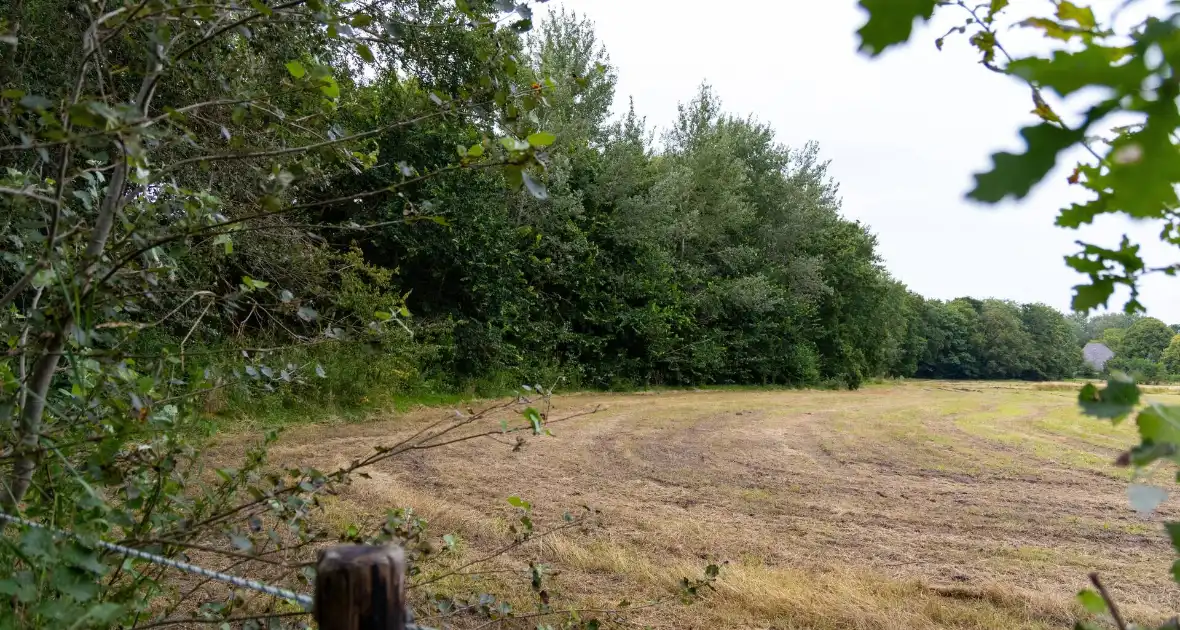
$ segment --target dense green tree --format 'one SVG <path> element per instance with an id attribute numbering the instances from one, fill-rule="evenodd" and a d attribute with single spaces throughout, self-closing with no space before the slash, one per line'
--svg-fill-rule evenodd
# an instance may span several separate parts
<path id="1" fill-rule="evenodd" d="M 1121 341 L 1119 352 L 1128 359 L 1142 359 L 1152 362 L 1159 361 L 1163 352 L 1168 346 L 1174 334 L 1168 326 L 1158 319 L 1147 317 L 1138 320 L 1128 328 Z"/>
<path id="2" fill-rule="evenodd" d="M 413 352 L 404 352 L 408 313 L 393 286 L 395 265 L 382 268 L 350 246 L 365 221 L 408 223 L 426 216 L 439 176 L 465 171 L 500 172 L 538 198 L 546 194 L 536 180 L 555 138 L 531 119 L 516 116 L 519 32 L 530 25 L 528 5 L 429 1 L 222 3 L 27 0 L 6 5 L 0 24 L 0 230 L 0 336 L 7 343 L 0 364 L 0 510 L 79 533 L 81 545 L 39 529 L 5 530 L 33 553 L 8 545 L 0 550 L 0 571 L 21 596 L 0 598 L 0 626 L 33 628 L 165 626 L 188 622 L 172 613 L 199 609 L 216 623 L 236 608 L 226 590 L 197 601 L 157 582 L 156 566 L 92 550 L 101 537 L 175 557 L 192 546 L 258 552 L 267 544 L 302 549 L 330 536 L 309 513 L 317 494 L 391 453 L 384 449 L 329 474 L 306 468 L 275 472 L 266 464 L 265 447 L 275 433 L 263 435 L 237 468 L 221 469 L 213 480 L 200 453 L 204 398 L 216 392 L 330 398 L 398 381 L 391 373 L 413 372 Z M 394 527 L 348 537 L 382 544 L 398 538 Z M 523 95 L 558 86 L 548 79 Z M 294 572 L 268 580 L 294 584 Z M 457 155 L 455 136 L 471 139 Z M 380 144 L 396 131 L 404 142 Z"/>
<path id="3" fill-rule="evenodd" d="M 977 346 L 980 350 L 983 363 L 981 376 L 985 378 L 1008 379 L 1020 377 L 1032 371 L 1032 355 L 1034 351 L 1034 343 L 1030 334 L 1025 330 L 1020 307 L 1013 303 L 996 300 L 986 300 L 979 309 L 979 326 Z"/>
<path id="4" fill-rule="evenodd" d="M 1026 377 L 1036 380 L 1056 379 L 1071 376 L 1082 367 L 1082 355 L 1076 344 L 1075 330 L 1067 318 L 1063 317 L 1059 311 L 1042 304 L 1026 304 L 1021 307 L 1021 316 L 1023 328 L 1032 340 L 1028 358 L 1028 372 Z"/>
<path id="5" fill-rule="evenodd" d="M 1093 340 L 1116 339 L 1116 337 L 1105 337 L 1105 331 L 1111 329 L 1126 330 L 1143 316 L 1139 314 L 1113 313 L 1104 313 L 1087 318 L 1084 313 L 1076 314 L 1083 323 L 1083 330 L 1079 340 L 1081 346 Z"/>
<path id="6" fill-rule="evenodd" d="M 555 89 L 528 112 L 560 138 L 547 152 L 544 199 L 502 193 L 494 175 L 462 172 L 434 181 L 431 211 L 446 217 L 447 226 L 430 222 L 394 223 L 365 245 L 367 257 L 397 269 L 426 341 L 435 345 L 436 368 L 446 375 L 476 375 L 505 370 L 524 378 L 539 365 L 551 366 L 586 384 L 609 385 L 619 382 L 816 382 L 823 378 L 853 386 L 890 370 L 894 331 L 905 326 L 899 288 L 882 270 L 868 229 L 841 219 L 835 189 L 813 144 L 796 151 L 776 144 L 772 129 L 756 121 L 728 116 L 707 87 L 685 106 L 661 149 L 650 144 L 651 133 L 633 110 L 617 122 L 607 123 L 614 76 L 588 22 L 571 14 L 558 14 L 543 24 L 529 46 L 532 61 L 522 66 L 523 82 L 536 83 L 543 72 L 586 76 L 578 98 Z M 413 130 L 417 137 L 430 130 L 435 139 L 413 142 L 400 130 L 388 142 L 427 148 L 416 160 L 446 160 L 454 145 L 478 140 L 461 125 L 442 121 Z M 405 213 L 406 206 L 399 199 L 386 211 L 373 204 L 362 208 L 374 222 Z"/>
<path id="7" fill-rule="evenodd" d="M 964 298 L 943 302 L 910 296 L 910 309 L 918 315 L 906 324 L 907 345 L 923 347 L 915 360 L 916 368 L 908 372 L 894 372 L 932 378 L 975 379 L 1015 379 L 1046 380 L 1072 377 L 1081 367 L 1081 349 L 1076 345 L 1075 326 L 1058 311 L 1042 304 L 1019 305 L 1001 300 L 976 300 Z"/>
<path id="8" fill-rule="evenodd" d="M 1117 354 L 1123 351 L 1122 343 L 1128 329 L 1120 328 L 1104 328 L 1101 336 L 1095 340 L 1105 344 L 1109 349 Z"/>
<path id="9" fill-rule="evenodd" d="M 1167 347 L 1162 353 L 1161 360 L 1168 374 L 1173 377 L 1180 376 L 1180 334 L 1173 336 Z"/>
<path id="10" fill-rule="evenodd" d="M 979 345 L 981 341 L 979 334 L 979 315 L 973 306 L 965 300 L 955 300 L 950 302 L 926 301 L 923 314 L 926 324 L 927 349 L 916 375 L 931 378 L 973 379 L 983 376 L 982 357 Z"/>
<path id="11" fill-rule="evenodd" d="M 922 315 L 925 305 L 922 297 L 907 290 L 904 284 L 895 281 L 891 283 L 882 305 L 882 313 L 894 320 L 887 333 L 881 352 L 885 367 L 883 375 L 907 377 L 915 375 L 927 345 L 926 328 Z"/>

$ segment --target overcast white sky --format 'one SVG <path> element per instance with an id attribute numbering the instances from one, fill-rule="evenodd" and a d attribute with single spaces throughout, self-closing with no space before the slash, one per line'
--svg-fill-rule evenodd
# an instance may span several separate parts
<path id="1" fill-rule="evenodd" d="M 1124 231 L 1143 242 L 1151 264 L 1172 263 L 1175 257 L 1157 242 L 1158 227 L 1111 219 L 1081 233 L 1053 226 L 1057 209 L 1076 198 L 1065 180 L 1073 165 L 1061 163 L 1049 181 L 1020 203 L 988 208 L 964 200 L 974 173 L 986 167 L 995 150 L 1023 148 L 1016 131 L 1032 120 L 1029 91 L 1015 81 L 980 68 L 965 41 L 952 41 L 939 53 L 932 42 L 948 28 L 941 24 L 920 30 L 911 44 L 872 61 L 856 53 L 855 31 L 865 20 L 854 0 L 731 0 L 727 3 L 699 0 L 563 0 L 552 3 L 591 17 L 619 75 L 616 110 L 624 109 L 629 95 L 649 124 L 665 129 L 674 119 L 677 103 L 691 99 L 701 81 L 710 82 L 731 114 L 752 114 L 775 127 L 780 141 L 793 147 L 816 139 L 841 187 L 844 215 L 867 223 L 877 235 L 887 268 L 910 288 L 932 298 L 993 297 L 1069 308 L 1072 286 L 1083 278 L 1066 267 L 1061 257 L 1076 250 L 1078 238 L 1114 244 Z M 1143 299 L 1150 315 L 1180 323 L 1179 279 L 1159 277 L 1144 284 Z M 1017 32 L 1017 45 L 1036 42 Z"/>

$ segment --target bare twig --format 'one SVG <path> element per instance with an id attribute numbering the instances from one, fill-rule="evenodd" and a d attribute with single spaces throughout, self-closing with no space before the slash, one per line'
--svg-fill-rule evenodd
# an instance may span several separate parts
<path id="1" fill-rule="evenodd" d="M 0 310 L 2 310 L 22 292 L 26 289 L 39 272 L 49 267 L 48 261 L 42 259 L 32 266 L 21 279 L 18 280 L 0 299 Z"/>
<path id="2" fill-rule="evenodd" d="M 213 31 L 180 52 L 175 58 L 174 63 L 182 60 L 187 56 L 203 45 L 225 33 L 256 19 L 263 17 L 263 13 L 253 13 Z M 303 4 L 306 0 L 295 0 L 270 7 L 270 11 L 277 11 L 283 9 L 289 8 Z"/>
<path id="3" fill-rule="evenodd" d="M 440 442 L 431 442 L 457 428 L 486 417 L 491 411 L 508 407 L 519 402 L 515 399 L 506 403 L 500 403 L 482 411 L 474 416 L 458 421 L 452 426 L 415 443 L 410 443 L 405 440 L 399 443 L 401 447 L 382 448 L 372 455 L 323 476 L 329 480 L 342 478 L 360 469 L 405 453 L 412 450 L 425 450 L 494 435 L 517 433 L 532 430 L 531 424 L 473 434 Z M 300 490 L 301 479 L 288 486 L 273 491 L 265 497 L 251 500 L 208 517 L 188 527 L 191 531 L 224 521 L 275 498 L 287 495 Z M 588 411 L 576 413 L 559 419 L 546 422 L 546 426 L 568 421 L 595 413 L 601 409 L 600 405 Z M 437 426 L 441 423 L 435 423 L 431 426 Z"/>
<path id="4" fill-rule="evenodd" d="M 963 0 L 957 0 L 955 4 L 965 10 L 979 27 L 990 36 L 995 49 L 1003 55 L 1008 64 L 1013 63 L 1014 59 L 1001 42 L 996 31 L 988 20 L 984 20 L 978 15 L 977 8 L 970 6 Z M 1040 85 L 1030 79 L 1023 79 L 1030 88 L 1036 101 L 1044 103 L 1043 93 Z M 1105 161 L 1087 142 L 1079 143 L 1096 159 L 1101 163 Z M 984 66 L 991 71 L 1011 76 L 1006 69 L 997 67 L 991 63 L 983 62 Z M 1062 129 L 1070 130 L 1070 127 L 1060 120 L 1045 120 L 1050 124 L 1054 124 Z"/>
<path id="5" fill-rule="evenodd" d="M 187 624 L 206 624 L 210 625 L 253 620 L 264 620 L 278 618 L 285 618 L 310 615 L 312 611 L 298 611 L 294 612 L 272 613 L 257 615 L 233 617 L 221 619 L 205 619 L 188 617 L 167 619 L 146 624 L 132 626 L 137 630 L 143 630 L 174 625 Z"/>
<path id="6" fill-rule="evenodd" d="M 463 571 L 476 565 L 490 561 L 508 552 L 529 542 L 560 531 L 580 525 L 586 520 L 582 517 L 526 538 L 517 540 L 475 560 L 470 561 L 450 571 L 412 584 L 408 588 L 413 589 L 434 583 L 450 577 L 464 575 Z"/>
<path id="7" fill-rule="evenodd" d="M 23 384 L 27 382 L 28 372 L 28 355 L 22 354 L 19 361 L 20 369 L 20 377 L 22 385 L 18 399 L 18 407 L 23 409 L 26 403 L 27 397 L 27 389 Z M 27 320 L 21 334 L 18 347 L 23 351 L 27 346 L 29 334 L 32 327 L 30 322 Z M 28 317 L 31 317 L 32 313 L 36 311 L 39 302 L 45 288 L 43 287 L 37 289 L 28 311 Z"/>
<path id="8" fill-rule="evenodd" d="M 29 189 L 18 189 L 7 187 L 0 187 L 0 194 L 4 194 L 12 196 L 19 196 L 35 200 L 41 202 L 55 205 L 58 202 L 53 198 L 34 192 Z"/>
<path id="9" fill-rule="evenodd" d="M 153 539 L 137 540 L 135 544 L 142 545 L 158 544 L 186 548 L 242 560 L 246 562 L 256 561 L 262 563 L 276 566 L 289 567 L 288 563 L 271 559 L 254 554 L 241 553 L 200 544 L 192 543 L 170 539 Z"/>
<path id="10" fill-rule="evenodd" d="M 1095 587 L 1106 604 L 1118 630 L 1127 630 L 1128 627 L 1122 617 L 1116 602 L 1104 586 L 1096 572 L 1093 572 L 1089 574 L 1090 581 Z"/>
<path id="11" fill-rule="evenodd" d="M 303 86 L 292 89 L 282 90 L 249 98 L 223 99 L 209 100 L 174 108 L 163 114 L 151 117 L 143 117 L 130 121 L 118 126 L 77 134 L 54 140 L 36 143 L 28 143 L 0 146 L 0 152 L 7 152 L 48 148 L 100 136 L 109 136 L 138 127 L 150 127 L 156 123 L 172 118 L 177 114 L 189 112 L 209 107 L 237 105 L 260 102 L 265 102 L 274 97 L 304 91 Z"/>
<path id="12" fill-rule="evenodd" d="M 184 348 L 187 342 L 205 315 L 212 307 L 217 302 L 214 300 L 210 300 L 190 328 L 182 340 L 179 346 L 180 354 L 180 363 L 182 370 L 185 362 L 185 357 Z"/>
<path id="13" fill-rule="evenodd" d="M 182 159 L 169 165 L 163 172 L 174 170 L 188 164 L 195 163 L 274 157 L 307 152 L 334 145 L 371 137 L 399 127 L 415 124 L 441 115 L 446 112 L 439 111 L 413 118 L 396 122 L 351 135 L 300 146 L 264 151 L 207 155 Z"/>

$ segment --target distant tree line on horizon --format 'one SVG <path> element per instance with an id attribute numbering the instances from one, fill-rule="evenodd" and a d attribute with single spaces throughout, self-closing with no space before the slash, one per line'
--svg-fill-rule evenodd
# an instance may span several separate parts
<path id="1" fill-rule="evenodd" d="M 1168 325 L 1157 319 L 1136 314 L 1108 313 L 1088 317 L 1078 313 L 1065 314 L 1044 304 L 1020 304 L 1010 301 L 960 298 L 948 301 L 928 300 L 911 293 L 908 298 L 907 334 L 913 337 L 890 373 L 894 376 L 912 376 L 921 378 L 1046 380 L 1098 376 L 1099 372 L 1086 364 L 1081 350 L 1090 342 L 1101 342 L 1115 354 L 1100 370 L 1105 375 L 1115 371 L 1128 373 L 1145 382 L 1161 382 L 1180 378 L 1180 325 Z"/>
<path id="2" fill-rule="evenodd" d="M 1043 304 L 1023 304 L 995 299 L 981 300 L 966 297 L 947 301 L 929 300 L 910 294 L 906 328 L 907 352 L 893 368 L 892 375 L 950 379 L 1000 379 L 1049 380 L 1073 377 L 1083 370 L 1081 347 L 1071 321 L 1059 311 Z"/>

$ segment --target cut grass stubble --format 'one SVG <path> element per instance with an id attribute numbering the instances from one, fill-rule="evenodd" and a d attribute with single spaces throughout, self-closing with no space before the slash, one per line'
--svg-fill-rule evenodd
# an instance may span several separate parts
<path id="1" fill-rule="evenodd" d="M 486 575 L 450 577 L 428 587 L 449 594 L 487 590 L 527 606 L 531 596 L 523 573 L 529 561 L 545 562 L 556 570 L 546 584 L 555 608 L 600 608 L 666 596 L 682 576 L 697 577 L 708 562 L 727 562 L 714 591 L 701 603 L 642 609 L 633 620 L 659 628 L 1060 628 L 1081 614 L 1072 595 L 1098 570 L 1131 620 L 1157 622 L 1174 612 L 1180 600 L 1168 579 L 1171 552 L 1159 523 L 1176 512 L 1169 506 L 1145 521 L 1126 505 L 1126 473 L 1111 467 L 1112 454 L 1133 442 L 1133 427 L 1112 428 L 1076 414 L 1069 392 L 1015 385 L 955 384 L 914 381 L 856 391 L 736 391 L 660 392 L 649 395 L 574 395 L 556 398 L 556 414 L 607 406 L 606 410 L 554 428 L 556 437 L 531 440 L 520 452 L 492 441 L 472 441 L 381 464 L 368 480 L 357 480 L 327 505 L 324 518 L 337 525 L 379 522 L 386 507 L 411 506 L 430 521 L 432 534 L 454 533 L 459 543 L 428 570 L 445 572 L 504 545 L 513 511 L 503 500 L 513 494 L 531 500 L 539 528 L 558 523 L 563 512 L 586 504 L 602 511 L 599 522 L 532 541 L 489 563 Z M 291 428 L 272 452 L 274 463 L 333 467 L 437 418 L 442 410 L 427 408 L 371 423 Z M 223 440 L 222 455 L 232 455 L 234 440 Z M 480 621 L 459 619 L 453 627 L 477 626 Z"/>

